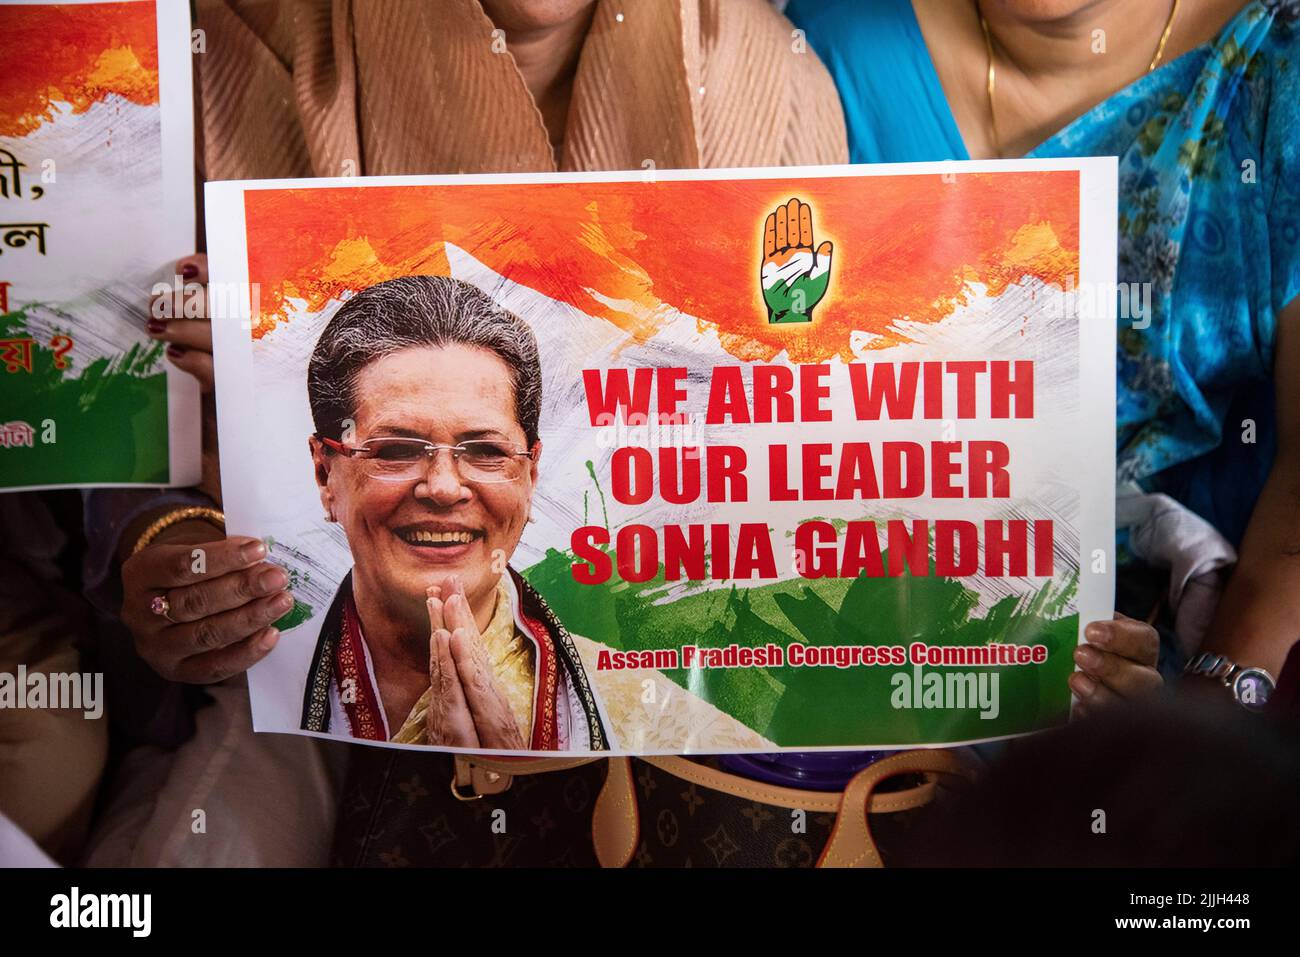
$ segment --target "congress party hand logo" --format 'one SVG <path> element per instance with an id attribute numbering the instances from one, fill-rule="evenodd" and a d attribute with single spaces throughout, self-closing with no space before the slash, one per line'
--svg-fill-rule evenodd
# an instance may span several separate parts
<path id="1" fill-rule="evenodd" d="M 811 321 L 813 308 L 823 299 L 829 283 L 833 243 L 826 241 L 814 249 L 811 207 L 794 197 L 767 216 L 764 233 L 764 255 L 761 271 L 763 294 L 768 313 L 768 323 L 794 323 Z"/>

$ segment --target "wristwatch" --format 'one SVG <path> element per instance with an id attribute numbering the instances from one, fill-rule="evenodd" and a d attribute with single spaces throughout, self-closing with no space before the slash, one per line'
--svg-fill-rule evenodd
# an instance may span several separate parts
<path id="1" fill-rule="evenodd" d="M 1251 711 L 1263 711 L 1276 685 L 1274 678 L 1263 668 L 1243 667 L 1222 656 L 1205 651 L 1189 661 L 1184 671 L 1185 675 L 1195 675 L 1216 680 L 1230 690 L 1236 702 Z"/>

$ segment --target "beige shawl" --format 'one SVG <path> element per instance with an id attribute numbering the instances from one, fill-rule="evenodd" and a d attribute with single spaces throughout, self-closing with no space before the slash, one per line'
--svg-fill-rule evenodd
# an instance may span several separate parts
<path id="1" fill-rule="evenodd" d="M 552 171 L 558 168 L 545 126 L 521 75 L 477 0 L 198 0 L 206 51 L 198 55 L 203 172 L 208 179 L 468 172 Z M 823 65 L 767 0 L 596 0 L 593 22 L 579 57 L 559 167 L 564 170 L 643 169 L 649 159 L 659 169 L 847 162 L 846 136 L 838 95 Z"/>

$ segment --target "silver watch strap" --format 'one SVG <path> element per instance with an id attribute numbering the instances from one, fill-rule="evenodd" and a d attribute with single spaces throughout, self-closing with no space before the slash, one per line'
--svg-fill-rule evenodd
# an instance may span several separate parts
<path id="1" fill-rule="evenodd" d="M 1199 655 L 1190 662 L 1187 668 L 1187 672 L 1216 680 L 1228 687 L 1237 672 L 1241 670 L 1240 666 L 1224 656 L 1206 652 Z"/>

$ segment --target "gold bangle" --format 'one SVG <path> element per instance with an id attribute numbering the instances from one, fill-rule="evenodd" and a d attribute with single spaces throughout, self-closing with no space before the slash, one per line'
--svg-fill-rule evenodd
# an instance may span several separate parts
<path id="1" fill-rule="evenodd" d="M 148 526 L 140 536 L 133 547 L 131 554 L 135 555 L 149 545 L 166 529 L 183 521 L 191 519 L 200 519 L 208 522 L 224 534 L 225 528 L 225 517 L 223 512 L 209 507 L 192 506 L 175 509 L 163 515 Z"/>

